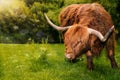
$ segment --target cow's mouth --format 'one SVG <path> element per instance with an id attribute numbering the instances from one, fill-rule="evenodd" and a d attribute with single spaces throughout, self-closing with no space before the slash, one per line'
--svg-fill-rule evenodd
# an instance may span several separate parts
<path id="1" fill-rule="evenodd" d="M 65 57 L 65 61 L 72 63 L 75 63 L 79 61 L 81 59 L 76 58 L 72 60 L 70 60 L 66 58 Z"/>
<path id="2" fill-rule="evenodd" d="M 78 60 L 74 54 L 65 54 L 65 60 L 69 62 L 74 63 L 79 61 L 79 58 Z"/>

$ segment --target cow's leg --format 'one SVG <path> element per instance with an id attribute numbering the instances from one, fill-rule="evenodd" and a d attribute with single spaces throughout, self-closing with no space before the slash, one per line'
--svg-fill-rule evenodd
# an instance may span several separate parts
<path id="1" fill-rule="evenodd" d="M 93 56 L 90 50 L 89 51 L 88 50 L 86 54 L 87 60 L 87 67 L 89 70 L 93 70 L 94 66 L 93 61 Z"/>
<path id="2" fill-rule="evenodd" d="M 111 67 L 114 68 L 118 68 L 116 61 L 114 57 L 114 50 L 112 49 L 107 49 L 107 56 L 109 59 L 111 63 Z"/>
<path id="3" fill-rule="evenodd" d="M 115 57 L 115 40 L 113 40 L 114 38 L 113 37 L 115 36 L 110 37 L 110 38 L 107 43 L 106 46 L 107 57 L 108 57 L 111 63 L 111 67 L 114 68 L 118 68 L 118 65 L 117 65 L 114 55 Z"/>

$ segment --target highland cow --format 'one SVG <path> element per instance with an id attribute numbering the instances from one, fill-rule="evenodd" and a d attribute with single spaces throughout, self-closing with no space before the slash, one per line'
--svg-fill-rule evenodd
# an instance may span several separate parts
<path id="1" fill-rule="evenodd" d="M 73 61 L 74 60 L 80 56 L 84 53 L 86 54 L 87 60 L 87 65 L 88 69 L 92 70 L 94 68 L 93 61 L 93 57 L 95 56 L 99 56 L 104 47 L 106 48 L 107 57 L 108 57 L 111 63 L 112 68 L 116 68 L 118 67 L 116 61 L 114 57 L 115 55 L 115 29 L 113 25 L 111 17 L 109 14 L 100 4 L 96 3 L 91 3 L 93 4 L 73 4 L 69 6 L 68 6 L 62 10 L 59 16 L 59 19 L 60 27 L 52 23 L 49 19 L 45 13 L 45 16 L 49 24 L 54 28 L 59 31 L 61 31 L 63 32 L 63 36 L 64 44 L 66 49 L 65 52 L 65 56 L 69 61 Z"/>

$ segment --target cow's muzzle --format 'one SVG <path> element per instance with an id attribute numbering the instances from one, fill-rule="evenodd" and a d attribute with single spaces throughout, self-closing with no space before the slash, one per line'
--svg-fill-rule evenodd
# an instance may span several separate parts
<path id="1" fill-rule="evenodd" d="M 65 56 L 68 61 L 73 62 L 76 58 L 74 54 L 69 54 L 65 53 Z"/>

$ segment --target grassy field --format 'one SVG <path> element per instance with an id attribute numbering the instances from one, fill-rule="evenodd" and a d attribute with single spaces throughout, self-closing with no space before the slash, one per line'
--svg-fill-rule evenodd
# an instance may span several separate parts
<path id="1" fill-rule="evenodd" d="M 64 45 L 62 44 L 0 44 L 0 80 L 120 80 L 120 69 L 112 69 L 110 65 L 109 61 L 106 57 L 106 55 L 103 51 L 100 57 L 96 58 L 94 58 L 95 69 L 96 70 L 92 71 L 87 70 L 86 65 L 86 60 L 85 55 L 82 56 L 83 60 L 81 60 L 75 63 L 70 63 L 64 60 Z M 116 49 L 116 57 L 115 55 L 118 64 L 120 67 L 120 46 L 117 46 Z"/>

